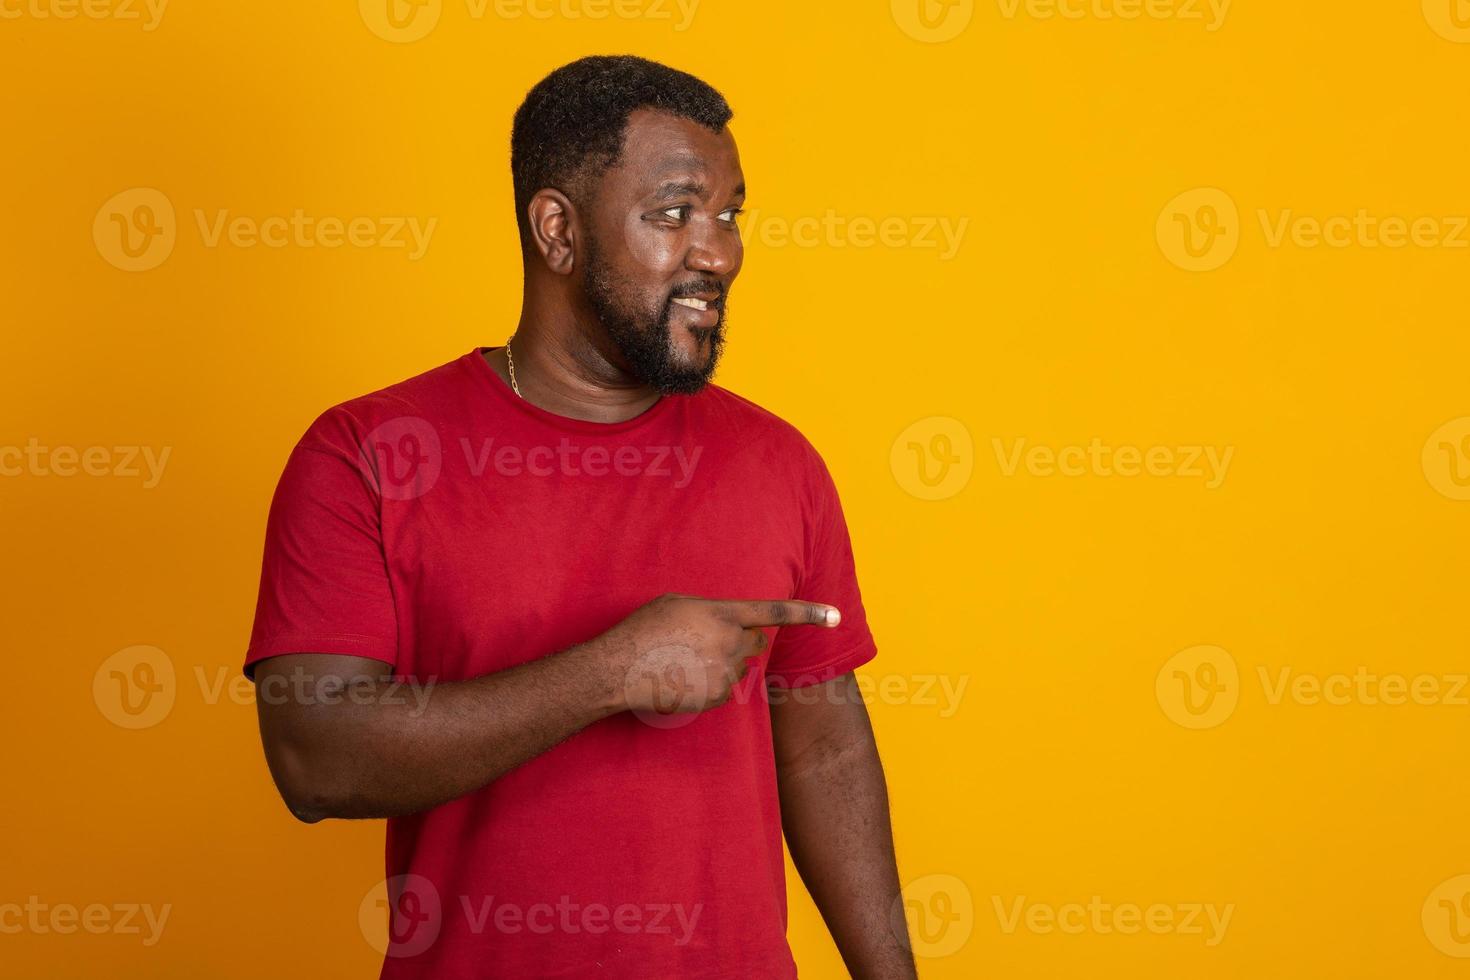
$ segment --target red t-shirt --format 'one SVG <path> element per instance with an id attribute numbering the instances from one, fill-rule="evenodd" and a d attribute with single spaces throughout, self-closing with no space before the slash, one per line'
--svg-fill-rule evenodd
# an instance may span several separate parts
<path id="1" fill-rule="evenodd" d="M 386 858 L 393 918 L 383 978 L 474 977 L 783 978 L 797 975 L 788 945 L 781 829 L 766 687 L 803 686 L 837 677 L 875 656 L 838 495 L 819 455 L 793 426 L 715 384 L 691 396 L 665 396 L 636 418 L 613 424 L 567 419 L 518 398 L 476 350 L 439 368 L 328 410 L 314 422 L 289 457 L 270 509 L 258 606 L 245 667 L 280 653 L 313 652 L 364 656 L 388 662 L 399 676 L 447 683 L 502 670 L 589 640 L 663 592 L 722 598 L 799 598 L 833 604 L 843 613 L 839 628 L 781 628 L 726 705 L 660 726 L 625 712 L 600 721 L 479 790 L 414 816 L 388 820 Z"/>

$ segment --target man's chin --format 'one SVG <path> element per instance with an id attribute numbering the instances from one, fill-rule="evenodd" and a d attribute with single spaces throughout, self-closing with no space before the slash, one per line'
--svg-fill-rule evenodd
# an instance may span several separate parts
<path id="1" fill-rule="evenodd" d="M 629 321 L 604 318 L 612 338 L 619 348 L 629 371 L 635 378 L 662 394 L 692 394 L 702 389 L 712 379 L 724 342 L 722 323 L 695 331 L 684 325 L 673 325 L 665 317 L 652 327 L 640 330 Z"/>
<path id="2" fill-rule="evenodd" d="M 712 366 L 707 363 L 705 367 L 695 368 L 672 367 L 650 383 L 663 395 L 686 394 L 694 394 L 707 385 L 713 374 Z"/>
<path id="3" fill-rule="evenodd" d="M 649 380 L 661 394 L 692 394 L 703 388 L 712 379 L 723 342 L 720 326 L 701 329 L 688 329 L 680 340 L 671 339 L 668 362 Z"/>

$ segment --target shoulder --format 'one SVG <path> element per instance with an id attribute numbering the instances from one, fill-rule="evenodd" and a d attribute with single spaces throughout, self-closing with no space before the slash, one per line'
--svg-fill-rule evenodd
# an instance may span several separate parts
<path id="1" fill-rule="evenodd" d="M 365 443 L 384 435 L 396 438 L 418 434 L 426 438 L 437 431 L 437 418 L 463 405 L 464 387 L 470 379 L 464 356 L 378 389 L 333 405 L 320 413 L 309 426 L 300 443 L 303 448 L 347 450 L 354 452 Z"/>
<path id="2" fill-rule="evenodd" d="M 702 423 L 734 436 L 734 442 L 741 450 L 759 453 L 763 462 L 778 474 L 784 473 L 808 487 L 829 482 L 825 464 L 818 450 L 795 425 L 755 402 L 719 385 L 710 384 L 693 398 L 704 402 Z"/>
<path id="3" fill-rule="evenodd" d="M 694 398 L 704 402 L 703 409 L 713 422 L 727 424 L 742 431 L 748 438 L 762 440 L 788 448 L 800 447 L 813 451 L 810 443 L 797 427 L 768 409 L 741 395 L 711 382 Z"/>

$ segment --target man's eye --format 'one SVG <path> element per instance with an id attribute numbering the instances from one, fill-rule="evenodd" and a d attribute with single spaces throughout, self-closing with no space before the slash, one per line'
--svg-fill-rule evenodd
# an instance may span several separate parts
<path id="1" fill-rule="evenodd" d="M 687 218 L 691 206 L 685 205 L 681 205 L 665 209 L 662 213 L 675 220 L 683 221 Z"/>
<path id="2" fill-rule="evenodd" d="M 728 222 L 733 222 L 738 215 L 744 213 L 743 209 L 738 207 L 726 209 L 720 213 L 721 220 Z"/>

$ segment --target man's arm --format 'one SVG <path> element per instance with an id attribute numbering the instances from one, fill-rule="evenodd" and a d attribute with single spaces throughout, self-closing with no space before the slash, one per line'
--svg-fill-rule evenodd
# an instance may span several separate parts
<path id="1" fill-rule="evenodd" d="M 481 787 L 601 718 L 626 710 L 698 712 L 723 704 L 767 643 L 766 627 L 836 626 L 837 612 L 827 605 L 793 600 L 745 601 L 665 595 L 646 603 L 599 638 L 509 669 L 462 681 L 395 687 L 382 661 L 336 654 L 290 653 L 261 660 L 255 670 L 259 724 L 269 769 L 292 814 L 309 823 L 329 817 L 364 818 L 399 816 L 426 810 Z M 673 671 L 664 660 L 647 657 L 675 646 L 684 653 Z"/>
<path id="2" fill-rule="evenodd" d="M 268 766 L 284 800 L 295 817 L 311 824 L 326 817 L 374 818 L 407 815 L 456 798 L 481 786 L 618 709 L 618 695 L 588 644 L 508 670 L 468 680 L 413 687 L 393 684 L 386 664 L 366 658 L 329 654 L 291 654 L 266 659 L 256 669 L 258 718 Z"/>
<path id="3" fill-rule="evenodd" d="M 849 971 L 856 980 L 899 980 L 917 977 L 904 919 L 894 915 L 900 893 L 885 781 L 866 707 L 850 672 L 827 683 L 799 689 L 771 691 L 771 713 L 783 827 L 793 860 L 827 925 Z"/>

